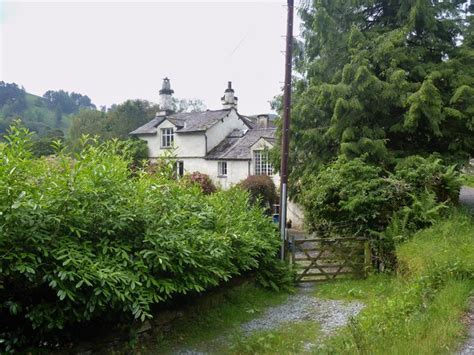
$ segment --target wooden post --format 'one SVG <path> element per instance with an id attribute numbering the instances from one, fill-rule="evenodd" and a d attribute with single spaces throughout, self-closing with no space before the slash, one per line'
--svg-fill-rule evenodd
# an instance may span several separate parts
<path id="1" fill-rule="evenodd" d="M 369 239 L 364 242 L 364 275 L 366 279 L 367 277 L 369 272 L 371 271 L 372 267 L 372 256 Z"/>
<path id="2" fill-rule="evenodd" d="M 291 251 L 290 258 L 290 262 L 293 267 L 295 260 L 294 262 L 295 256 L 295 237 L 292 233 L 291 238 L 291 248 L 290 253 Z"/>

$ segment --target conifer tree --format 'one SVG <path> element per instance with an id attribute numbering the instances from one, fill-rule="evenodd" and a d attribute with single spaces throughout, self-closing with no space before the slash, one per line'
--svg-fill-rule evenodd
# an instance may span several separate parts
<path id="1" fill-rule="evenodd" d="M 439 1 L 433 0 L 315 0 L 300 12 L 303 22 L 303 53 L 299 53 L 297 69 L 300 74 L 294 88 L 293 113 L 290 162 L 292 182 L 307 174 L 314 174 L 324 164 L 341 155 L 350 159 L 366 155 L 369 162 L 391 168 L 397 158 L 416 154 L 425 155 L 438 152 L 452 162 L 464 162 L 474 151 L 474 45 L 473 22 L 466 0 Z"/>

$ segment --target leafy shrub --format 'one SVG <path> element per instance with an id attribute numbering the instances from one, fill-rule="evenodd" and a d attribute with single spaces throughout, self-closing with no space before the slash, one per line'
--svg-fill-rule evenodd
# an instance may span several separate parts
<path id="1" fill-rule="evenodd" d="M 191 174 L 185 175 L 184 180 L 189 183 L 192 184 L 196 184 L 200 187 L 202 192 L 205 194 L 209 194 L 213 193 L 217 190 L 215 185 L 207 174 L 205 174 L 198 172 L 194 172 Z"/>
<path id="2" fill-rule="evenodd" d="M 380 267 L 383 265 L 394 266 L 395 262 L 394 249 L 396 243 L 406 239 L 417 230 L 427 227 L 438 220 L 448 201 L 456 201 L 460 187 L 460 178 L 454 167 L 444 166 L 441 160 L 435 157 L 425 158 L 414 156 L 400 161 L 393 174 L 365 162 L 362 157 L 351 160 L 341 157 L 321 170 L 317 175 L 306 176 L 301 200 L 305 210 L 305 219 L 310 230 L 319 232 L 323 235 L 334 234 L 345 236 L 359 235 L 373 238 L 372 245 L 375 257 Z"/>
<path id="3" fill-rule="evenodd" d="M 138 172 L 132 177 L 128 168 L 130 161 L 119 154 L 123 149 L 120 142 L 108 142 L 98 145 L 88 143 L 78 155 L 70 156 L 59 149 L 54 159 L 35 159 L 29 150 L 31 144 L 27 130 L 13 126 L 5 144 L 0 145 L 0 346 L 9 347 L 26 342 L 36 341 L 67 326 L 94 319 L 118 319 L 122 317 L 145 319 L 151 316 L 151 306 L 180 294 L 200 292 L 242 273 L 270 264 L 280 243 L 274 226 L 258 207 L 248 206 L 248 194 L 238 189 L 205 195 L 197 188 L 184 188 L 180 182 L 162 176 Z"/>
<path id="4" fill-rule="evenodd" d="M 434 192 L 438 202 L 444 202 L 446 201 L 457 202 L 459 197 L 459 192 L 462 182 L 459 174 L 456 170 L 454 165 L 450 166 L 444 165 L 441 159 L 433 155 L 426 158 L 416 155 L 400 160 L 396 166 L 394 173 L 396 178 L 404 181 L 409 184 L 413 194 L 419 194 L 425 192 L 426 190 Z"/>
<path id="5" fill-rule="evenodd" d="M 271 212 L 273 205 L 277 199 L 276 187 L 273 181 L 269 176 L 263 175 L 253 175 L 246 178 L 246 179 L 239 183 L 239 186 L 243 189 L 249 192 L 251 199 L 252 203 L 260 202 L 261 206 L 265 208 Z"/>
<path id="6" fill-rule="evenodd" d="M 305 211 L 305 220 L 312 231 L 323 230 L 340 234 L 357 234 L 366 235 L 371 230 L 379 230 L 386 225 L 391 209 L 390 205 L 398 200 L 398 192 L 391 180 L 383 178 L 383 172 L 381 168 L 367 164 L 360 158 L 349 160 L 340 158 L 320 171 L 319 175 L 307 178 L 302 201 Z M 399 190 L 403 191 L 403 185 Z"/>
<path id="7" fill-rule="evenodd" d="M 395 243 L 399 243 L 406 240 L 417 230 L 430 226 L 440 219 L 442 213 L 447 207 L 445 203 L 438 203 L 434 193 L 426 191 L 418 196 L 416 195 L 410 195 L 412 201 L 411 205 L 407 205 L 394 212 L 386 229 L 382 233 L 372 232 L 386 240 L 391 240 Z"/>

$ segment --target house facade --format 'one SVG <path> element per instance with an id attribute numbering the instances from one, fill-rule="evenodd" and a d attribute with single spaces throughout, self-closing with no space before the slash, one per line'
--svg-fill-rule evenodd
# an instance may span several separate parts
<path id="1" fill-rule="evenodd" d="M 183 113 L 175 113 L 171 111 L 172 96 L 174 92 L 171 88 L 169 79 L 165 77 L 160 94 L 160 110 L 154 119 L 129 134 L 135 136 L 147 142 L 149 159 L 154 161 L 164 156 L 172 156 L 176 161 L 177 174 L 182 176 L 186 173 L 198 172 L 208 174 L 215 184 L 227 189 L 251 175 L 269 175 L 279 186 L 279 176 L 274 171 L 268 156 L 269 150 L 274 146 L 276 138 L 276 130 L 269 115 L 244 116 L 237 111 L 237 99 L 230 81 L 221 99 L 222 108 L 215 110 L 208 110 L 200 112 Z"/>

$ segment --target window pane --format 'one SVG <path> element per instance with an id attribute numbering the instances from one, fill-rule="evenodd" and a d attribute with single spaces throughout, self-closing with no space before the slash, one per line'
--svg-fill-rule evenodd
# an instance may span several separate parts
<path id="1" fill-rule="evenodd" d="M 165 129 L 161 129 L 161 143 L 162 147 L 171 147 L 174 141 L 174 133 L 172 128 L 163 128 Z"/>
<path id="2" fill-rule="evenodd" d="M 221 176 L 227 176 L 227 162 L 218 162 L 218 175 Z"/>
<path id="3" fill-rule="evenodd" d="M 254 151 L 255 176 L 256 175 L 272 175 L 273 173 L 273 168 L 269 160 L 268 151 Z"/>

